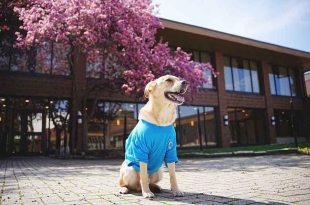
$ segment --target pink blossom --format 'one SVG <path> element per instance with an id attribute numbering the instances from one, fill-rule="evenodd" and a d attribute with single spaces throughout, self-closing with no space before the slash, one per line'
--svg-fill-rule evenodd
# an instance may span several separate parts
<path id="1" fill-rule="evenodd" d="M 70 73 L 70 68 L 67 56 L 78 55 L 76 47 L 81 49 L 79 50 L 87 54 L 87 64 L 89 76 L 111 80 L 122 79 L 127 83 L 119 87 L 128 95 L 141 93 L 146 84 L 153 79 L 166 74 L 170 74 L 184 78 L 190 83 L 189 90 L 190 93 L 198 92 L 198 87 L 211 80 L 204 77 L 204 70 L 210 70 L 215 78 L 219 73 L 214 71 L 213 67 L 209 63 L 203 64 L 198 64 L 191 61 L 191 54 L 186 53 L 179 46 L 171 57 L 168 43 L 162 41 L 156 42 L 155 35 L 158 29 L 163 27 L 159 18 L 154 15 L 157 11 L 155 11 L 151 0 L 104 0 L 106 1 L 98 0 L 55 0 L 51 1 L 43 0 L 31 0 L 31 7 L 23 8 L 14 8 L 23 22 L 22 29 L 26 30 L 26 35 L 16 32 L 18 42 L 16 46 L 25 48 L 38 47 L 40 52 L 39 58 L 43 67 L 48 67 L 47 61 L 43 61 L 48 57 L 49 47 L 53 41 L 55 56 L 54 54 L 55 64 L 52 72 L 61 73 Z"/>

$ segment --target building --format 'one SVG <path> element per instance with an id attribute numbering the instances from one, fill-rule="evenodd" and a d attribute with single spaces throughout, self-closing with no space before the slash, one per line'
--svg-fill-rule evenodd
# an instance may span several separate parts
<path id="1" fill-rule="evenodd" d="M 174 124 L 176 130 L 179 149 L 206 149 L 212 147 L 223 147 L 281 143 L 294 142 L 294 135 L 300 141 L 310 140 L 310 133 L 308 128 L 310 124 L 310 53 L 296 50 L 258 41 L 172 21 L 161 19 L 165 29 L 158 31 L 158 37 L 162 36 L 164 41 L 168 41 L 172 50 L 179 46 L 186 51 L 192 53 L 193 61 L 210 62 L 220 74 L 217 79 L 212 79 L 214 86 L 207 84 L 200 88 L 201 92 L 195 95 L 195 101 L 189 105 L 183 105 L 178 108 L 179 117 Z M 69 114 L 79 112 L 71 106 L 72 92 L 72 83 L 69 74 L 65 72 L 55 72 L 57 66 L 61 66 L 63 62 L 46 62 L 52 66 L 42 69 L 39 64 L 33 73 L 27 72 L 21 59 L 13 60 L 2 59 L 0 70 L 0 139 L 2 154 L 48 154 L 69 146 L 73 153 L 76 147 L 72 141 L 77 141 L 76 136 L 70 136 L 72 124 L 80 121 Z M 137 122 L 138 113 L 143 103 L 119 94 L 111 95 L 101 92 L 96 112 L 88 126 L 88 149 L 91 151 L 123 148 L 123 142 Z M 80 66 L 79 81 L 85 84 L 90 82 L 87 65 L 83 62 Z M 62 55 L 57 53 L 57 49 L 52 49 L 53 55 Z"/>

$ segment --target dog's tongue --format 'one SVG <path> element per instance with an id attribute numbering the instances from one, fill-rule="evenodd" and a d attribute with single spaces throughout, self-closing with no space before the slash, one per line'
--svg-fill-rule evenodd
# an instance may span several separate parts
<path id="1" fill-rule="evenodd" d="M 184 100 L 184 95 L 180 94 L 178 95 L 174 95 L 177 100 L 181 102 L 184 102 L 185 98 Z"/>

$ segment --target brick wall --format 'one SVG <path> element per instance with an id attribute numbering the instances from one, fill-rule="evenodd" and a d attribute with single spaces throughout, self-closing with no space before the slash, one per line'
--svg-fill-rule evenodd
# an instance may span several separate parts
<path id="1" fill-rule="evenodd" d="M 5 96 L 16 96 L 39 97 L 44 97 L 48 98 L 52 97 L 59 98 L 71 98 L 72 94 L 72 89 L 71 87 L 72 83 L 69 77 L 48 75 L 40 74 L 20 73 L 0 71 L 0 95 Z"/>

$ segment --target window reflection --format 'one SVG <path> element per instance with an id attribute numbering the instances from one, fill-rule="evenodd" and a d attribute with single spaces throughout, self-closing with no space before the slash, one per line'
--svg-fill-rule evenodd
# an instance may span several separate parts
<path id="1" fill-rule="evenodd" d="M 27 143 L 28 153 L 37 153 L 41 152 L 41 135 L 28 135 L 27 138 Z"/>
<path id="2" fill-rule="evenodd" d="M 211 57 L 210 53 L 206 52 L 197 51 L 189 50 L 185 50 L 187 49 L 183 50 L 187 53 L 191 53 L 192 55 L 190 60 L 194 61 L 195 62 L 204 63 L 208 63 L 212 64 Z M 211 71 L 207 69 L 204 69 L 203 74 L 204 78 L 207 79 L 208 79 L 209 83 L 204 83 L 200 89 L 206 88 L 209 89 L 213 89 L 213 76 Z M 170 54 L 173 56 L 176 49 L 175 47 L 169 47 L 170 49 Z"/>
<path id="3" fill-rule="evenodd" d="M 211 88 L 213 87 L 212 74 L 210 70 L 204 70 L 204 78 L 207 79 L 209 78 L 210 79 L 210 83 L 204 83 L 202 87 L 205 88 Z M 207 62 L 211 63 L 211 57 L 209 53 L 201 52 L 200 55 L 201 58 L 200 62 L 203 63 L 209 63 Z"/>
<path id="4" fill-rule="evenodd" d="M 30 113 L 29 115 L 28 113 L 27 120 L 27 131 L 30 132 L 42 132 L 42 113 Z"/>
<path id="5" fill-rule="evenodd" d="M 181 130 L 180 134 L 181 134 L 182 147 L 198 146 L 199 144 L 199 137 L 197 113 L 197 107 L 185 106 L 180 106 L 180 116 L 181 126 Z"/>
<path id="6" fill-rule="evenodd" d="M 190 106 L 180 106 L 180 111 L 179 118 L 176 123 L 176 126 L 179 143 L 181 147 L 185 147 L 204 146 L 217 146 L 216 133 L 216 123 L 214 113 L 214 107 Z"/>
<path id="7" fill-rule="evenodd" d="M 139 111 L 145 104 L 113 102 L 99 102 L 93 118 L 90 121 L 88 129 L 88 135 L 89 141 L 88 146 L 90 150 L 118 149 L 122 149 L 124 145 L 123 140 L 126 140 L 129 135 L 138 122 Z M 217 146 L 216 123 L 215 116 L 213 107 L 193 106 L 179 106 L 177 111 L 179 115 L 173 125 L 175 127 L 177 138 L 177 147 L 185 147 L 204 146 Z"/>
<path id="8" fill-rule="evenodd" d="M 70 153 L 69 146 L 69 124 L 70 120 L 69 105 L 69 101 L 67 100 L 52 99 L 47 101 L 47 102 L 49 106 L 47 118 L 46 122 L 47 136 L 47 146 L 50 153 L 55 154 L 63 154 L 66 150 L 66 154 Z"/>
<path id="9" fill-rule="evenodd" d="M 117 149 L 122 149 L 124 144 L 123 143 L 123 139 L 128 137 L 132 130 L 137 123 L 138 113 L 137 105 L 139 108 L 142 104 L 129 103 L 113 102 L 98 102 L 98 109 L 96 109 L 94 116 L 89 123 L 88 134 L 89 142 L 88 144 L 89 150 Z"/>
<path id="10" fill-rule="evenodd" d="M 296 96 L 295 75 L 294 69 L 285 67 L 272 65 L 268 65 L 269 78 L 270 84 L 271 94 L 275 95 L 288 96 Z"/>
<path id="11" fill-rule="evenodd" d="M 259 87 L 258 70 L 258 65 L 257 63 L 253 61 L 245 60 L 235 58 L 225 57 L 224 55 L 224 68 L 225 82 L 225 86 L 226 90 L 233 91 L 246 92 L 259 93 L 260 91 Z"/>
<path id="12" fill-rule="evenodd" d="M 237 108 L 228 108 L 227 111 L 228 111 L 229 127 L 230 132 L 231 140 L 230 139 L 231 144 L 246 145 L 263 144 L 267 143 L 265 135 L 264 114 L 263 109 Z"/>
<path id="13" fill-rule="evenodd" d="M 309 97 L 310 97 L 310 71 L 306 72 L 304 74 L 304 79 L 306 92 L 306 96 Z"/>
<path id="14" fill-rule="evenodd" d="M 225 77 L 224 75 L 225 79 L 225 86 L 226 90 L 234 91 L 233 90 L 233 84 L 232 75 L 230 63 L 230 58 L 224 56 L 224 71 Z"/>
<path id="15" fill-rule="evenodd" d="M 66 55 L 69 51 L 68 46 L 59 43 L 47 42 L 39 47 L 32 48 L 29 50 L 15 49 L 14 47 L 12 50 L 5 59 L 5 66 L 3 69 L 6 69 L 12 71 L 26 72 L 33 73 L 51 74 L 58 75 L 69 75 L 70 73 L 68 62 Z M 2 68 L 2 64 L 0 62 L 0 70 Z"/>
<path id="16" fill-rule="evenodd" d="M 291 115 L 293 114 L 293 119 L 295 131 L 296 136 L 300 136 L 303 134 L 302 130 L 302 126 L 303 120 L 301 111 L 295 109 L 293 113 L 292 112 L 291 110 L 281 110 L 275 109 L 274 111 L 275 119 L 276 133 L 277 137 L 291 137 L 293 136 L 292 121 L 292 117 Z"/>

